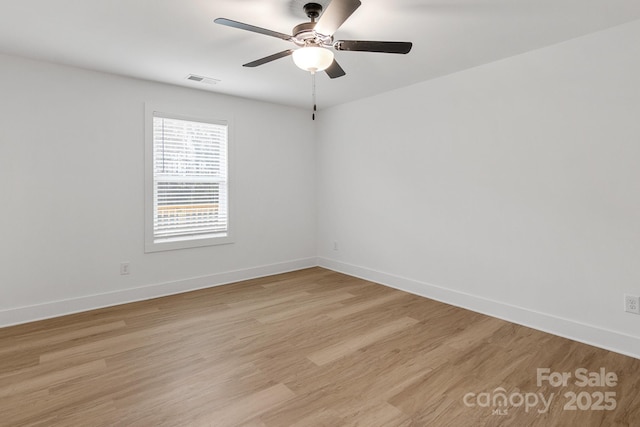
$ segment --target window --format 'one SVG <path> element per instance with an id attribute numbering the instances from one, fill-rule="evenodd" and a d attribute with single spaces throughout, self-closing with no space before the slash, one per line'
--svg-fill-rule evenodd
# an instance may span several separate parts
<path id="1" fill-rule="evenodd" d="M 229 221 L 228 166 L 228 122 L 220 120 L 197 118 L 166 113 L 147 107 L 147 187 L 146 252 L 230 243 Z"/>

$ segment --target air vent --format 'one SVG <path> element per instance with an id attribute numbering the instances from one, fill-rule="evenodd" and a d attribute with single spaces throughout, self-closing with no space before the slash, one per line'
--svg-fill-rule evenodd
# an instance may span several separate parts
<path id="1" fill-rule="evenodd" d="M 216 84 L 220 82 L 220 80 L 218 79 L 191 74 L 186 77 L 187 80 L 204 84 L 212 85 Z"/>

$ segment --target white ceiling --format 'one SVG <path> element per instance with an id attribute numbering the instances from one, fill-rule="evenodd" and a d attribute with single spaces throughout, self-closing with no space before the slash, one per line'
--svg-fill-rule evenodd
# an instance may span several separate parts
<path id="1" fill-rule="evenodd" d="M 311 79 L 309 74 L 295 67 L 291 58 L 284 58 L 257 68 L 244 68 L 241 64 L 293 47 L 290 43 L 275 38 L 214 24 L 214 18 L 223 17 L 289 34 L 296 24 L 308 21 L 302 10 L 303 0 L 0 0 L 0 52 L 13 54 L 86 68 L 289 105 L 307 107 L 311 102 Z M 335 34 L 336 39 L 412 41 L 415 45 L 409 55 L 400 55 L 354 52 L 336 52 L 336 58 L 348 74 L 332 81 L 324 73 L 317 75 L 318 108 L 335 105 L 490 62 L 634 20 L 640 19 L 640 0 L 362 0 L 362 5 Z M 210 86 L 184 80 L 189 73 L 220 79 L 220 83 Z M 315 0 L 325 6 L 330 0 Z"/>

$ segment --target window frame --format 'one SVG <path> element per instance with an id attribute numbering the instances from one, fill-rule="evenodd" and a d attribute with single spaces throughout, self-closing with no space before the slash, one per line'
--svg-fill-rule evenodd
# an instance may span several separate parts
<path id="1" fill-rule="evenodd" d="M 150 103 L 145 103 L 145 190 L 145 218 L 144 223 L 145 253 L 230 244 L 234 242 L 232 231 L 233 220 L 232 216 L 233 208 L 232 182 L 233 160 L 233 121 L 231 117 L 223 118 L 210 112 L 181 107 L 161 105 Z M 227 232 L 219 236 L 199 237 L 177 239 L 172 241 L 156 242 L 154 236 L 154 154 L 153 125 L 154 117 L 159 117 L 172 119 L 223 125 L 227 125 Z"/>

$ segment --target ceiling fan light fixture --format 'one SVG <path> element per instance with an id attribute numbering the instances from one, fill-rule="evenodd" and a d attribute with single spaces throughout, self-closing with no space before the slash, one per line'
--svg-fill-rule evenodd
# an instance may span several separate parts
<path id="1" fill-rule="evenodd" d="M 315 46 L 305 46 L 294 51 L 292 55 L 294 63 L 303 70 L 313 73 L 327 69 L 333 62 L 334 58 L 333 52 L 326 48 Z"/>

